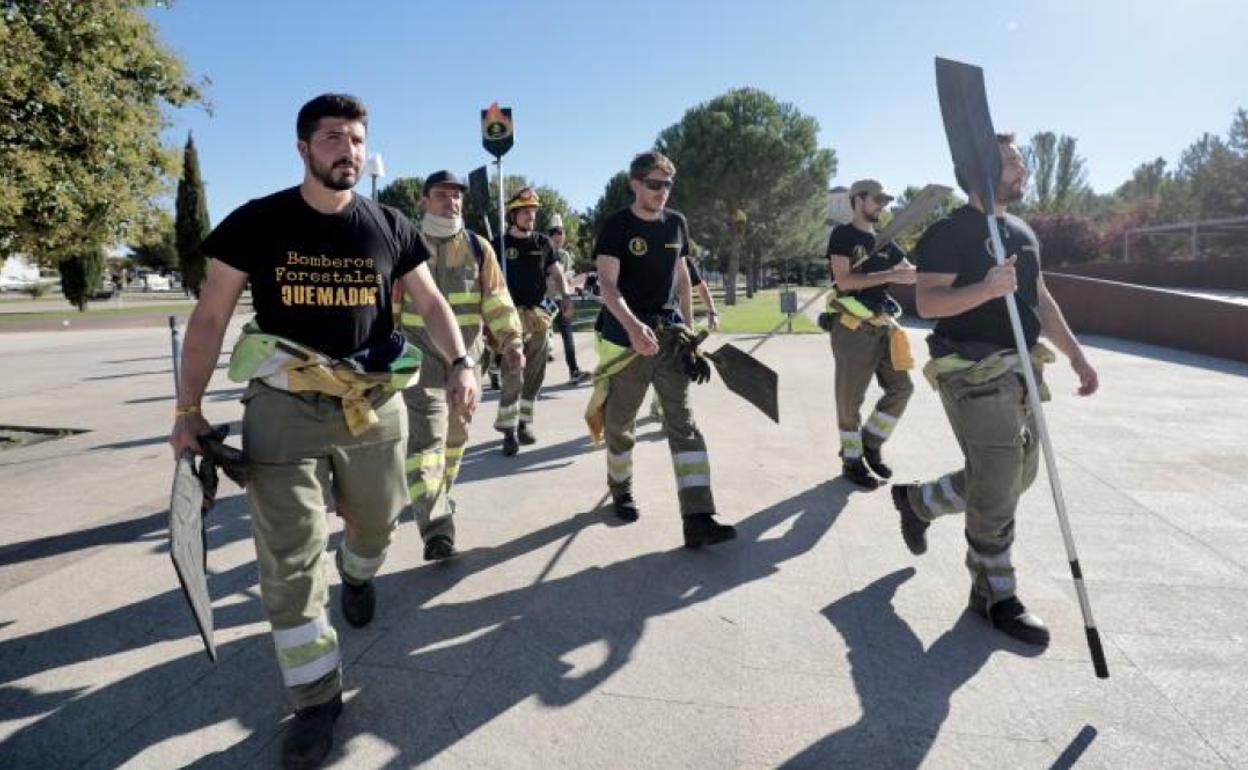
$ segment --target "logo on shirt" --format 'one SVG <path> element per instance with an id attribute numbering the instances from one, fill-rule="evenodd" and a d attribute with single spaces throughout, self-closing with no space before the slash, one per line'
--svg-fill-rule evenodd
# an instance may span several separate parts
<path id="1" fill-rule="evenodd" d="M 519 250 L 514 247 L 509 247 L 505 249 L 505 254 L 507 259 L 514 260 L 519 257 Z"/>
<path id="2" fill-rule="evenodd" d="M 635 237 L 629 240 L 628 246 L 629 252 L 636 256 L 641 256 L 647 253 L 648 249 L 648 245 L 645 239 L 640 237 Z"/>

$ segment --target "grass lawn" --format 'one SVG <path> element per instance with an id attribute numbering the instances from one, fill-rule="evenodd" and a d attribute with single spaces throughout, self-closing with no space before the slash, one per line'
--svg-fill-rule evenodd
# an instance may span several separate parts
<path id="1" fill-rule="evenodd" d="M 716 304 L 720 314 L 720 331 L 727 333 L 765 333 L 771 331 L 787 317 L 780 312 L 779 290 L 767 290 L 756 293 L 754 297 L 746 299 L 744 291 L 738 291 L 736 306 L 727 306 L 717 291 Z M 820 333 L 818 326 L 803 314 L 792 316 L 793 333 Z M 699 303 L 695 299 L 695 311 Z"/>
<path id="2" fill-rule="evenodd" d="M 779 310 L 779 289 L 759 292 L 753 298 L 747 299 L 743 290 L 738 292 L 737 305 L 730 307 L 724 304 L 722 292 L 716 291 L 714 295 L 716 306 L 720 313 L 720 331 L 727 333 L 769 333 L 786 318 Z M 576 306 L 576 319 L 573 327 L 578 330 L 586 330 L 591 328 L 600 306 L 595 302 L 578 302 Z M 793 316 L 792 323 L 794 333 L 820 333 L 818 327 L 805 314 Z M 700 301 L 695 296 L 694 309 L 700 323 L 704 323 L 705 318 Z"/>
<path id="3" fill-rule="evenodd" d="M 103 307 L 88 305 L 87 311 L 81 312 L 71 307 L 64 310 L 35 312 L 18 312 L 0 313 L 0 324 L 28 322 L 38 320 L 72 320 L 103 316 L 122 316 L 162 314 L 171 315 L 187 315 L 195 306 L 191 303 L 183 302 L 178 304 L 159 304 L 155 303 L 139 304 L 123 307 Z"/>

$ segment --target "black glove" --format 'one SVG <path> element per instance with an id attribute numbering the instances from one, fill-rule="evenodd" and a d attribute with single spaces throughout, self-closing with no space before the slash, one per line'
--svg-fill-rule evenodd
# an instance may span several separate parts
<path id="1" fill-rule="evenodd" d="M 820 329 L 831 332 L 836 322 L 835 314 L 826 311 L 819 314 L 817 322 Z"/>
<path id="2" fill-rule="evenodd" d="M 247 469 L 241 451 L 223 443 L 229 431 L 229 425 L 222 425 L 215 428 L 211 433 L 200 436 L 199 440 L 203 453 L 196 470 L 204 492 L 203 512 L 207 513 L 214 504 L 218 485 L 218 468 L 240 486 L 245 486 L 248 479 Z"/>
<path id="3" fill-rule="evenodd" d="M 699 384 L 703 384 L 709 381 L 711 377 L 711 367 L 707 360 L 699 353 L 695 351 L 685 365 L 685 372 L 692 382 Z"/>

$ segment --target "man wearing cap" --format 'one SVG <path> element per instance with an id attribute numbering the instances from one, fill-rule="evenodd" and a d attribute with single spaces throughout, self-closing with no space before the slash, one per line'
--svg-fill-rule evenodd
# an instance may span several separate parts
<path id="1" fill-rule="evenodd" d="M 692 379 L 709 379 L 709 365 L 688 346 L 689 329 L 684 320 L 692 316 L 690 277 L 684 256 L 689 252 L 689 227 L 683 215 L 666 207 L 676 169 L 671 160 L 655 150 L 636 155 L 629 168 L 629 185 L 634 197 L 632 205 L 610 216 L 603 224 L 595 249 L 604 305 L 597 320 L 599 364 L 595 374 L 595 389 L 585 416 L 595 441 L 606 438 L 608 482 L 615 515 L 626 522 L 640 517 L 632 492 L 636 416 L 648 388 L 653 386 L 662 403 L 664 425 L 675 476 L 686 547 L 706 546 L 735 538 L 735 528 L 716 521 L 706 443 L 693 418 L 687 393 Z"/>
<path id="2" fill-rule="evenodd" d="M 854 182 L 849 191 L 852 221 L 836 226 L 831 232 L 827 250 L 833 282 L 828 308 L 833 318 L 829 334 L 835 362 L 835 393 L 843 476 L 864 489 L 875 489 L 893 473 L 881 456 L 881 446 L 890 437 L 914 390 L 907 369 L 912 366 L 905 332 L 894 322 L 901 309 L 887 291 L 888 284 L 914 284 L 916 271 L 894 243 L 881 250 L 875 250 L 875 227 L 884 208 L 893 200 L 877 180 L 865 179 Z M 864 426 L 861 421 L 860 409 L 873 377 L 884 391 Z"/>
<path id="3" fill-rule="evenodd" d="M 435 283 L 452 308 L 468 354 L 467 360 L 458 363 L 477 376 L 477 368 L 473 357 L 481 352 L 482 323 L 489 329 L 510 369 L 521 370 L 525 367 L 520 320 L 503 279 L 494 251 L 487 241 L 464 227 L 462 212 L 467 185 L 451 171 L 437 171 L 425 180 L 421 200 L 423 212 L 419 235 L 430 256 L 426 263 Z M 417 385 L 403 391 L 409 422 L 406 474 L 413 512 L 424 543 L 425 560 L 441 560 L 456 555 L 453 502 L 447 499 L 457 476 L 468 436 L 468 416 L 448 410 L 444 387 L 454 368 L 433 343 L 422 316 L 414 310 L 409 296 L 403 298 L 401 327 L 408 340 L 422 351 L 424 360 Z"/>
<path id="4" fill-rule="evenodd" d="M 590 377 L 590 373 L 582 371 L 578 366 L 571 320 L 562 313 L 558 313 L 552 321 L 561 336 L 565 358 L 569 371 L 569 381 L 574 384 L 579 383 Z M 556 212 L 551 218 L 547 233 L 559 261 L 559 268 L 566 278 L 572 273 L 572 256 L 564 247 L 566 239 L 562 216 Z M 549 280 L 548 285 L 550 298 L 556 300 L 562 299 L 555 281 Z"/>
<path id="5" fill-rule="evenodd" d="M 543 305 L 548 277 L 552 280 L 560 293 L 562 313 L 566 319 L 572 319 L 571 291 L 549 237 L 534 231 L 540 199 L 532 188 L 524 187 L 506 202 L 507 231 L 503 236 L 502 252 L 506 261 L 506 283 L 519 314 L 523 335 L 524 365 L 522 369 L 504 366 L 502 389 L 495 426 L 503 435 L 503 455 L 516 455 L 520 444 L 533 444 L 537 440 L 532 430 L 535 403 L 545 375 L 550 317 Z"/>

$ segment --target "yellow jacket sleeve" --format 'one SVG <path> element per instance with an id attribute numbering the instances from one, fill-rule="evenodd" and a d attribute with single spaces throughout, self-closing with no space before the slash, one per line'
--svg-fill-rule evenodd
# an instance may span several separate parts
<path id="1" fill-rule="evenodd" d="M 523 347 L 520 318 L 509 293 L 495 253 L 490 244 L 483 239 L 478 239 L 482 249 L 482 261 L 480 270 L 481 308 L 482 317 L 490 333 L 498 343 L 500 351 L 517 350 Z"/>

